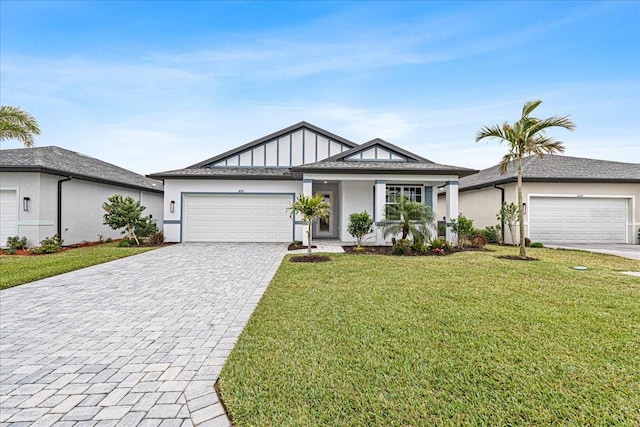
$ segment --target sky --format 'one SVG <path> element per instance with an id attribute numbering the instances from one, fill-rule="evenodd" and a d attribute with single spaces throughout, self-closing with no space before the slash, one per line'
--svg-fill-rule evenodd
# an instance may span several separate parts
<path id="1" fill-rule="evenodd" d="M 304 120 L 359 144 L 378 137 L 438 163 L 481 169 L 497 164 L 507 149 L 497 142 L 475 142 L 475 134 L 484 126 L 517 121 L 525 101 L 542 99 L 536 117 L 569 116 L 578 127 L 574 132 L 553 128 L 548 134 L 563 142 L 570 156 L 640 163 L 640 1 L 389 2 L 125 1 L 30 1 L 0 0 L 0 104 L 20 107 L 36 117 L 43 133 L 36 138 L 36 146 L 57 146 L 92 156 L 142 174 L 181 169 Z M 18 141 L 4 141 L 1 149 L 22 147 Z"/>

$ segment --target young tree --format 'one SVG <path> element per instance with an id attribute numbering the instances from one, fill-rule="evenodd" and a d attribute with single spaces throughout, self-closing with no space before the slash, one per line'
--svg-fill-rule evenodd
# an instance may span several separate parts
<path id="1" fill-rule="evenodd" d="M 142 213 L 146 208 L 138 201 L 129 196 L 125 197 L 119 194 L 115 194 L 107 198 L 108 202 L 103 203 L 102 207 L 106 212 L 104 215 L 104 224 L 115 230 L 123 228 L 126 229 L 121 233 L 127 235 L 127 239 L 131 240 L 135 240 L 137 244 L 141 244 L 136 234 L 136 230 L 143 229 L 149 224 L 150 217 L 142 217 Z"/>
<path id="2" fill-rule="evenodd" d="M 496 125 L 482 128 L 476 135 L 476 143 L 487 138 L 508 143 L 508 152 L 504 155 L 500 165 L 501 174 L 505 174 L 510 163 L 515 162 L 517 169 L 517 193 L 520 249 L 519 254 L 520 258 L 526 258 L 523 214 L 522 179 L 522 159 L 530 155 L 535 155 L 542 157 L 546 154 L 552 154 L 565 151 L 561 142 L 555 140 L 545 134 L 546 130 L 553 127 L 561 127 L 571 131 L 575 130 L 575 125 L 567 116 L 563 117 L 554 116 L 542 119 L 529 116 L 543 102 L 539 100 L 526 102 L 522 110 L 521 118 L 513 124 L 505 122 L 502 126 Z"/>
<path id="3" fill-rule="evenodd" d="M 451 228 L 453 232 L 457 234 L 458 238 L 458 242 L 457 246 L 461 248 L 465 247 L 465 243 L 471 240 L 474 230 L 473 224 L 473 220 L 468 219 L 461 215 L 456 219 L 451 219 Z"/>
<path id="4" fill-rule="evenodd" d="M 312 222 L 321 219 L 328 220 L 330 212 L 330 204 L 324 200 L 324 196 L 321 194 L 317 194 L 313 196 L 305 196 L 304 194 L 300 194 L 295 202 L 287 208 L 292 218 L 295 218 L 296 214 L 299 213 L 304 221 L 308 223 L 308 229 L 307 233 L 308 237 L 308 248 L 307 252 L 308 256 L 312 256 Z"/>
<path id="5" fill-rule="evenodd" d="M 391 235 L 402 233 L 401 239 L 406 239 L 410 234 L 414 240 L 428 241 L 431 236 L 431 229 L 434 224 L 434 215 L 430 207 L 423 203 L 409 201 L 405 196 L 396 198 L 395 203 L 387 205 L 386 218 L 382 222 L 383 230 L 383 234 L 385 238 Z"/>
<path id="6" fill-rule="evenodd" d="M 373 225 L 374 221 L 372 217 L 365 211 L 359 213 L 352 213 L 349 217 L 348 232 L 356 239 L 356 243 L 357 247 L 362 247 L 362 240 L 366 234 L 373 232 Z"/>
<path id="7" fill-rule="evenodd" d="M 511 202 L 511 203 L 504 202 L 500 210 L 497 215 L 497 219 L 505 224 L 509 228 L 510 233 L 513 245 L 516 243 L 515 232 L 514 226 L 518 223 L 519 214 L 519 210 L 516 204 Z M 504 234 L 503 236 L 503 244 L 504 242 Z"/>
<path id="8" fill-rule="evenodd" d="M 20 140 L 26 148 L 34 146 L 34 135 L 39 135 L 40 131 L 36 119 L 30 114 L 16 107 L 8 106 L 0 106 L 0 141 L 15 139 Z"/>

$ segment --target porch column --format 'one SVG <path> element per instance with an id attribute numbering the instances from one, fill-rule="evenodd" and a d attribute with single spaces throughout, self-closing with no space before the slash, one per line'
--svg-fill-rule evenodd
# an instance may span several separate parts
<path id="1" fill-rule="evenodd" d="M 303 192 L 302 190 L 303 195 L 310 197 L 313 196 L 312 185 L 313 187 L 313 180 L 311 179 L 303 179 Z M 308 245 L 308 234 L 307 236 L 308 224 L 304 223 L 302 227 L 302 241 L 303 245 Z"/>
<path id="2" fill-rule="evenodd" d="M 385 219 L 386 186 L 386 180 L 375 180 L 374 218 L 375 230 L 375 245 L 381 245 L 385 244 L 385 240 L 382 232 L 382 228 L 378 226 L 380 222 Z"/>
<path id="3" fill-rule="evenodd" d="M 445 183 L 446 201 L 446 217 L 445 219 L 447 224 L 446 233 L 446 239 L 453 244 L 457 244 L 457 236 L 451 230 L 450 225 L 452 219 L 457 219 L 459 214 L 458 205 L 458 181 L 448 181 Z"/>
<path id="4" fill-rule="evenodd" d="M 432 238 L 436 238 L 438 235 L 438 229 L 437 225 L 438 219 L 438 186 L 434 185 L 435 186 L 431 186 L 431 207 L 434 218 L 434 224 L 432 230 Z"/>

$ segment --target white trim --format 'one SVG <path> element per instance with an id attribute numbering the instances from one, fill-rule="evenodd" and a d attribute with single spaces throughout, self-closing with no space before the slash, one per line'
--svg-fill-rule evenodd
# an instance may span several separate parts
<path id="1" fill-rule="evenodd" d="M 304 173 L 303 179 L 324 180 L 357 181 L 368 180 L 372 181 L 385 180 L 389 182 L 401 182 L 406 184 L 415 182 L 420 183 L 424 183 L 429 182 L 429 185 L 442 186 L 448 181 L 458 181 L 458 175 L 419 175 L 407 173 L 408 174 L 387 174 L 383 173 L 369 174 L 359 174 L 355 173 L 351 174 L 340 173 L 336 174 L 328 171 L 325 173 Z"/>

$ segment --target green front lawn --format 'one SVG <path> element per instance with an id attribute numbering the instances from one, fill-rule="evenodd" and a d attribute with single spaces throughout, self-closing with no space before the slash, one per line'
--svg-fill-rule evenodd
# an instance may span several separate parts
<path id="1" fill-rule="evenodd" d="M 134 247 L 122 248 L 118 247 L 116 242 L 68 250 L 54 254 L 32 256 L 0 255 L 0 289 L 3 289 L 68 272 L 94 265 L 156 249 L 152 247 Z"/>
<path id="2" fill-rule="evenodd" d="M 604 425 L 639 426 L 640 420 L 640 279 L 618 273 L 627 270 L 640 270 L 638 261 L 581 252 L 531 248 L 527 253 L 540 259 L 536 262 L 500 260 L 495 255 L 516 253 L 517 249 L 492 247 L 496 252 L 467 252 L 445 257 L 391 257 L 360 255 L 332 255 L 332 262 L 305 264 L 284 261 L 223 368 L 219 384 L 223 399 L 238 426 L 317 426 Z M 573 271 L 572 266 L 587 266 L 589 271 Z"/>

